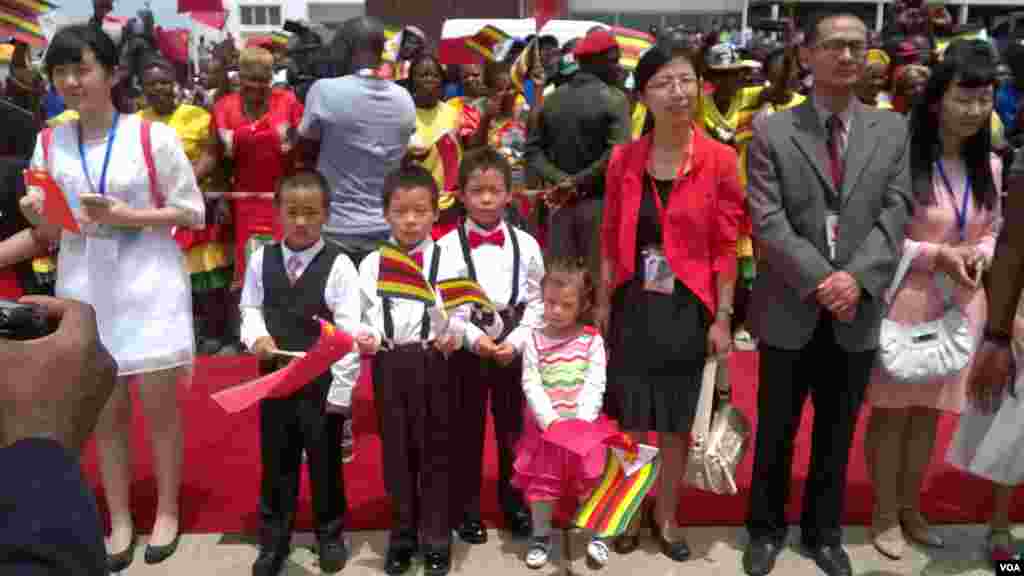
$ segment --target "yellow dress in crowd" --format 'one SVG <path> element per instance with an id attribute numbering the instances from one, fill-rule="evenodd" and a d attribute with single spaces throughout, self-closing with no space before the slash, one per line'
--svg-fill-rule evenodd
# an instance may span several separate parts
<path id="1" fill-rule="evenodd" d="M 185 255 L 186 267 L 190 275 L 193 292 L 200 293 L 229 286 L 232 278 L 232 252 L 230 246 L 223 241 L 220 226 L 216 224 L 209 224 L 203 231 L 177 230 L 175 236 Z M 138 114 L 142 119 L 166 124 L 174 129 L 182 143 L 187 158 L 195 165 L 210 139 L 211 114 L 204 109 L 193 105 L 181 104 L 170 115 L 160 116 L 151 108 L 142 109 Z M 208 180 L 199 183 L 204 192 L 209 184 Z"/>
<path id="2" fill-rule="evenodd" d="M 451 207 L 454 203 L 454 197 L 451 192 L 456 187 L 452 185 L 457 179 L 457 169 L 462 157 L 462 151 L 459 142 L 459 131 L 461 127 L 462 108 L 447 102 L 440 102 L 432 109 L 416 108 L 416 132 L 413 139 L 418 146 L 430 147 L 426 158 L 419 163 L 432 174 L 442 192 L 440 206 L 442 211 Z"/>

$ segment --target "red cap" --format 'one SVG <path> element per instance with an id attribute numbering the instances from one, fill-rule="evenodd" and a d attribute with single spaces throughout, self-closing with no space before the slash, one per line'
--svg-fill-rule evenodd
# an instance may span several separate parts
<path id="1" fill-rule="evenodd" d="M 588 33 L 575 47 L 573 53 L 577 57 L 601 54 L 610 51 L 618 46 L 614 36 L 610 32 L 603 30 Z"/>

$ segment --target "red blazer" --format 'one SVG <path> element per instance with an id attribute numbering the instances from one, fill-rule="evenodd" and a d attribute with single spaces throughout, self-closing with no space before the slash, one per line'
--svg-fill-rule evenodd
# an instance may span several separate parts
<path id="1" fill-rule="evenodd" d="M 692 164 L 689 174 L 679 178 L 669 197 L 663 234 L 663 245 L 668 262 L 675 275 L 693 291 L 714 315 L 717 308 L 716 273 L 732 278 L 736 276 L 736 243 L 739 226 L 745 212 L 745 195 L 738 178 L 737 155 L 733 149 L 710 138 L 698 127 L 694 127 Z M 636 257 L 636 232 L 652 136 L 648 134 L 633 142 L 617 146 L 613 151 L 606 173 L 606 187 L 603 218 L 601 226 L 601 246 L 603 258 L 610 261 L 614 275 L 612 291 L 634 277 Z"/>

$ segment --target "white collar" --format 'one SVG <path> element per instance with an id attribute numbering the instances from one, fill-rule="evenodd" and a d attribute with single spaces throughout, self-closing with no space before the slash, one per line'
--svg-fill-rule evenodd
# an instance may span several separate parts
<path id="1" fill-rule="evenodd" d="M 311 246 L 301 251 L 293 251 L 282 241 L 281 246 L 282 246 L 284 258 L 286 262 L 291 256 L 296 255 L 306 262 L 311 261 L 325 246 L 323 239 L 321 238 Z"/>

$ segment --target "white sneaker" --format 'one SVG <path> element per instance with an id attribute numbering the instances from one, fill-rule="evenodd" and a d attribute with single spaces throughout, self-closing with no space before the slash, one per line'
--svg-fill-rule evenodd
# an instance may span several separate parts
<path id="1" fill-rule="evenodd" d="M 608 563 L 610 552 L 608 547 L 604 540 L 594 536 L 588 545 L 587 550 L 587 557 L 598 567 L 604 567 Z"/>
<path id="2" fill-rule="evenodd" d="M 548 563 L 552 547 L 551 538 L 549 535 L 544 537 L 533 537 L 530 539 L 529 546 L 525 561 L 528 568 L 533 569 L 539 569 L 543 567 Z"/>

